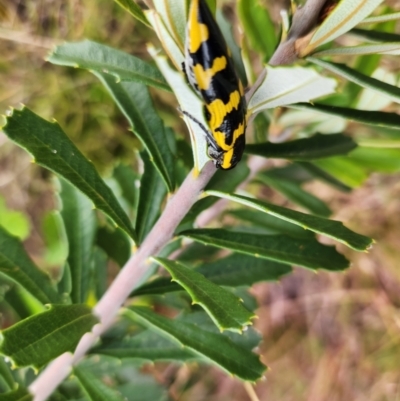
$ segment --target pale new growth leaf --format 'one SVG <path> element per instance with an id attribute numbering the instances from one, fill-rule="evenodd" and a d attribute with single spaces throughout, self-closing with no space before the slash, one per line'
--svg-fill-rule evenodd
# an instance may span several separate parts
<path id="1" fill-rule="evenodd" d="M 319 74 L 312 68 L 296 67 L 267 67 L 267 72 L 266 77 L 249 101 L 248 108 L 251 113 L 256 113 L 264 109 L 274 108 L 300 102 L 308 102 L 314 99 L 334 93 L 336 86 L 336 80 L 324 77 Z"/>
<path id="2" fill-rule="evenodd" d="M 330 41 L 347 32 L 361 21 L 373 11 L 384 0 L 341 0 L 331 13 L 316 31 L 310 41 L 307 49 L 312 49 Z"/>
<path id="3" fill-rule="evenodd" d="M 149 51 L 156 63 L 158 67 L 173 90 L 176 96 L 182 111 L 189 113 L 192 117 L 201 123 L 204 128 L 208 126 L 204 118 L 203 110 L 201 101 L 190 88 L 188 84 L 185 81 L 183 73 L 178 73 L 170 67 L 165 57 L 158 55 L 154 48 L 149 47 Z M 191 137 L 194 160 L 195 166 L 195 170 L 200 171 L 209 160 L 206 149 L 207 149 L 207 144 L 204 130 L 200 125 L 191 118 L 185 115 L 182 115 L 188 127 Z"/>

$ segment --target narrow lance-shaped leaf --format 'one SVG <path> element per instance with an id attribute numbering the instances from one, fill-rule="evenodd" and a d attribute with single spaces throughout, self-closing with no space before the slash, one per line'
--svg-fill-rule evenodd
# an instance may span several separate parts
<path id="1" fill-rule="evenodd" d="M 400 115 L 394 113 L 375 111 L 367 111 L 336 106 L 332 106 L 314 103 L 315 104 L 300 103 L 288 106 L 298 109 L 303 109 L 317 111 L 319 112 L 342 117 L 367 124 L 398 129 L 400 128 Z"/>
<path id="2" fill-rule="evenodd" d="M 261 53 L 263 57 L 263 62 L 267 62 L 275 50 L 276 44 L 276 39 L 275 28 L 269 14 L 268 10 L 261 6 L 257 0 L 240 0 L 237 4 L 238 13 L 245 32 L 246 32 L 246 37 L 249 41 L 253 49 Z"/>
<path id="3" fill-rule="evenodd" d="M 104 251 L 108 257 L 116 262 L 121 267 L 123 267 L 129 258 L 131 254 L 132 249 L 129 239 L 123 231 L 117 228 L 112 228 L 108 226 L 102 226 L 97 230 L 96 239 L 96 245 L 100 247 Z"/>
<path id="4" fill-rule="evenodd" d="M 61 296 L 59 296 L 51 282 L 50 277 L 41 270 L 34 264 L 26 253 L 22 245 L 17 238 L 12 236 L 0 226 L 0 272 L 6 276 L 19 284 L 42 303 L 53 303 L 62 302 Z"/>
<path id="5" fill-rule="evenodd" d="M 266 67 L 267 73 L 265 79 L 252 96 L 248 103 L 248 110 L 252 113 L 256 113 L 264 109 L 274 108 L 300 102 L 308 102 L 319 97 L 328 95 L 334 93 L 336 85 L 336 81 L 330 78 L 324 77 L 311 68 L 297 67 Z"/>
<path id="6" fill-rule="evenodd" d="M 65 227 L 61 213 L 57 210 L 49 211 L 43 216 L 41 225 L 42 237 L 45 244 L 45 249 L 43 258 L 46 263 L 51 266 L 56 266 L 64 265 L 68 256 L 68 240 Z M 91 205 L 91 209 L 93 204 L 89 201 Z"/>
<path id="7" fill-rule="evenodd" d="M 389 21 L 400 20 L 400 12 L 395 12 L 397 13 L 384 14 L 384 15 L 369 17 L 360 22 L 359 25 L 364 24 L 372 24 L 384 22 Z"/>
<path id="8" fill-rule="evenodd" d="M 76 67 L 98 72 L 110 74 L 115 77 L 118 81 L 134 81 L 160 88 L 166 90 L 170 90 L 168 85 L 163 77 L 156 67 L 140 59 L 129 54 L 115 49 L 89 40 L 75 43 L 66 43 L 55 48 L 48 56 L 47 61 L 59 65 Z"/>
<path id="9" fill-rule="evenodd" d="M 142 307 L 131 307 L 125 311 L 126 316 L 167 337 L 178 342 L 193 351 L 205 357 L 219 366 L 226 371 L 244 380 L 250 381 L 254 381 L 262 377 L 266 367 L 260 362 L 258 356 L 239 346 L 222 334 L 217 334 L 206 331 L 195 325 L 179 321 L 175 319 L 171 320 L 151 312 L 150 309 Z"/>
<path id="10" fill-rule="evenodd" d="M 65 180 L 61 180 L 61 190 L 60 195 L 62 202 L 62 209 L 61 213 L 67 234 L 69 247 L 68 261 L 72 283 L 72 290 L 70 295 L 73 303 L 82 303 L 86 301 L 89 289 L 89 280 L 91 272 L 92 255 L 93 249 L 96 226 L 96 221 L 92 205 L 88 198 Z"/>
<path id="11" fill-rule="evenodd" d="M 186 0 L 153 0 L 156 10 L 161 17 L 163 22 L 167 28 L 169 33 L 182 51 L 183 50 L 186 34 Z"/>
<path id="12" fill-rule="evenodd" d="M 400 170 L 400 149 L 390 148 L 368 147 L 360 147 L 350 159 L 354 161 L 359 165 L 363 166 L 367 171 L 373 171 L 375 172 L 380 171 L 386 173 L 392 173 L 396 172 Z"/>
<path id="13" fill-rule="evenodd" d="M 141 359 L 145 361 L 185 361 L 193 359 L 199 359 L 199 356 L 188 349 L 184 349 L 181 345 L 156 333 L 149 330 L 144 330 L 144 331 L 131 337 L 120 340 L 111 341 L 92 349 L 91 353 L 96 354 L 101 354 L 106 355 L 120 359 L 129 358 Z M 177 283 L 176 285 L 181 288 Z"/>
<path id="14" fill-rule="evenodd" d="M 381 4 L 383 0 L 341 0 L 333 10 L 313 35 L 308 46 L 314 48 L 333 40 L 348 31 L 370 14 L 376 8 Z"/>
<path id="15" fill-rule="evenodd" d="M 356 29 L 352 29 L 348 34 L 355 36 L 371 42 L 380 42 L 385 43 L 396 42 L 400 42 L 400 35 L 393 33 L 381 31 L 373 30 Z"/>
<path id="16" fill-rule="evenodd" d="M 316 57 L 335 56 L 339 55 L 346 56 L 352 56 L 373 54 L 400 55 L 400 42 L 395 43 L 390 43 L 372 44 L 362 45 L 350 47 L 338 47 L 314 53 L 313 56 Z"/>
<path id="17" fill-rule="evenodd" d="M 337 252 L 333 246 L 326 246 L 321 244 L 315 240 L 311 239 L 294 238 L 286 235 L 263 235 L 244 232 L 236 232 L 223 229 L 198 229 L 180 232 L 179 235 L 202 243 L 208 245 L 254 256 L 268 259 L 288 264 L 294 264 L 312 269 L 341 270 L 347 268 L 349 264 L 345 257 Z"/>
<path id="18" fill-rule="evenodd" d="M 235 253 L 225 258 L 221 258 L 209 263 L 204 263 L 194 270 L 201 274 L 209 280 L 216 284 L 228 287 L 250 286 L 257 282 L 277 280 L 284 275 L 289 273 L 292 269 L 287 265 L 260 258 L 242 254 Z M 161 277 L 143 285 L 143 286 L 134 291 L 133 295 L 160 294 L 177 291 L 181 291 L 182 287 L 176 283 L 172 282 L 169 278 Z"/>
<path id="19" fill-rule="evenodd" d="M 250 225 L 249 230 L 253 228 L 261 233 L 273 235 L 283 234 L 300 238 L 314 238 L 315 234 L 312 232 L 285 220 L 263 212 L 253 209 L 245 208 L 234 208 L 236 209 L 226 211 L 228 214 L 236 219 L 249 224 Z"/>
<path id="20" fill-rule="evenodd" d="M 122 192 L 122 196 L 126 199 L 132 209 L 134 209 L 136 205 L 139 191 L 137 187 L 136 188 L 136 183 L 138 179 L 138 175 L 131 167 L 126 165 L 121 164 L 116 166 L 113 172 L 113 177 L 118 183 L 120 187 Z"/>
<path id="21" fill-rule="evenodd" d="M 273 172 L 269 171 L 257 175 L 256 180 L 271 187 L 275 190 L 281 193 L 294 203 L 297 204 L 315 214 L 325 217 L 331 215 L 331 210 L 322 200 L 310 193 L 302 189 L 302 187 L 295 182 L 289 179 L 286 179 L 274 176 Z M 326 158 L 321 160 L 327 160 Z"/>
<path id="22" fill-rule="evenodd" d="M 185 81 L 183 74 L 171 68 L 166 58 L 158 55 L 154 48 L 149 48 L 150 52 L 155 61 L 170 85 L 173 89 L 182 111 L 187 112 L 205 127 L 207 126 L 203 111 L 203 105 L 199 98 L 193 91 Z M 210 159 L 207 154 L 207 144 L 203 128 L 196 122 L 184 114 L 183 118 L 188 127 L 191 139 L 195 169 L 199 172 Z"/>
<path id="23" fill-rule="evenodd" d="M 0 353 L 10 358 L 15 367 L 30 366 L 37 368 L 41 367 L 59 355 L 65 352 L 73 352 L 82 336 L 87 332 L 98 322 L 97 318 L 93 315 L 90 308 L 85 305 L 77 304 L 75 305 L 53 305 L 46 311 L 35 315 L 17 323 L 10 328 L 2 331 L 2 340 L 0 344 Z"/>
<path id="24" fill-rule="evenodd" d="M 135 1 L 136 0 L 113 0 L 117 3 L 123 8 L 126 10 L 138 20 L 144 24 L 150 27 L 150 25 L 146 18 L 146 17 L 141 8 Z"/>
<path id="25" fill-rule="evenodd" d="M 335 155 L 346 154 L 357 147 L 357 144 L 349 137 L 342 134 L 335 134 L 327 135 L 317 134 L 309 138 L 304 138 L 286 142 L 284 143 L 271 143 L 271 142 L 252 144 L 246 146 L 246 153 L 248 153 L 271 158 L 281 158 L 295 160 L 304 160 L 304 161 L 316 159 L 333 156 Z"/>
<path id="26" fill-rule="evenodd" d="M 136 224 L 136 230 L 138 234 L 138 240 L 140 244 L 153 226 L 161 211 L 161 206 L 166 194 L 166 190 L 161 178 L 146 153 L 142 152 L 141 155 L 144 165 L 144 172 L 141 178 L 139 200 L 137 211 Z"/>
<path id="27" fill-rule="evenodd" d="M 21 386 L 20 385 L 17 389 L 4 393 L 1 394 L 1 401 L 29 401 L 33 400 L 33 396 L 28 392 L 28 390 Z"/>
<path id="28" fill-rule="evenodd" d="M 297 166 L 300 166 L 308 172 L 317 179 L 318 179 L 344 192 L 350 192 L 352 188 L 346 185 L 339 180 L 337 178 L 316 166 L 315 164 L 307 162 L 303 162 L 299 161 L 300 162 L 296 162 Z"/>
<path id="29" fill-rule="evenodd" d="M 309 56 L 308 60 L 340 76 L 365 88 L 372 89 L 389 97 L 395 102 L 400 103 L 400 90 L 397 86 L 391 85 L 374 78 L 370 77 L 359 72 L 343 64 L 334 63 L 317 59 Z"/>
<path id="30" fill-rule="evenodd" d="M 12 373 L 11 374 L 11 369 L 9 365 L 6 361 L 5 358 L 0 358 L 0 376 L 2 380 L 2 388 L 5 390 L 10 390 L 14 388 L 15 384 L 15 380 Z"/>
<path id="31" fill-rule="evenodd" d="M 143 85 L 139 83 L 129 82 L 124 82 L 116 83 L 115 80 L 105 74 L 95 73 L 95 74 L 105 86 L 131 125 L 133 131 L 138 137 L 147 151 L 154 165 L 163 179 L 168 189 L 172 192 L 175 186 L 174 163 L 172 152 L 169 147 L 163 122 L 154 109 L 153 104 L 148 89 Z"/>
<path id="32" fill-rule="evenodd" d="M 349 157 L 333 157 L 325 159 L 318 160 L 313 162 L 316 166 L 326 171 L 330 174 L 334 176 L 344 183 L 350 187 L 357 187 L 361 185 L 368 177 L 368 175 L 364 168 L 360 166 Z"/>
<path id="33" fill-rule="evenodd" d="M 7 136 L 34 156 L 36 163 L 49 169 L 68 181 L 82 192 L 93 202 L 96 207 L 113 219 L 115 223 L 127 232 L 134 241 L 136 236 L 128 217 L 123 210 L 112 192 L 99 175 L 91 162 L 87 160 L 66 135 L 57 123 L 51 123 L 38 116 L 25 107 L 22 111 L 14 110 L 13 115 L 7 118 L 7 123 L 3 129 Z"/>
<path id="34" fill-rule="evenodd" d="M 94 374 L 80 366 L 76 366 L 74 369 L 74 375 L 78 378 L 79 382 L 89 399 L 93 401 L 123 401 L 127 399 L 120 394 L 120 393 L 106 385 L 97 377 Z"/>
<path id="35" fill-rule="evenodd" d="M 195 270 L 191 269 L 180 263 L 163 258 L 155 258 L 155 260 L 163 266 L 171 275 L 173 280 L 182 286 L 190 295 L 194 304 L 199 304 L 208 314 L 221 331 L 226 330 L 236 331 L 240 333 L 244 327 L 251 324 L 251 320 L 255 315 L 247 310 L 236 296 L 229 291 L 213 283 Z"/>
<path id="36" fill-rule="evenodd" d="M 21 240 L 25 240 L 28 236 L 30 231 L 30 224 L 28 218 L 26 214 L 22 212 L 8 209 L 4 198 L 0 195 L 0 226 L 6 230 L 12 235 L 17 237 Z"/>
<path id="37" fill-rule="evenodd" d="M 343 243 L 353 249 L 360 251 L 365 251 L 373 242 L 373 240 L 365 236 L 356 233 L 344 226 L 342 222 L 306 214 L 269 203 L 240 195 L 236 195 L 228 194 L 216 191 L 207 191 L 206 194 L 230 200 L 272 215 L 291 222 L 304 228 L 329 237 Z"/>
<path id="38" fill-rule="evenodd" d="M 154 10 L 146 10 L 146 14 L 147 18 L 151 24 L 161 43 L 169 59 L 175 67 L 175 70 L 180 70 L 182 67 L 182 63 L 184 59 L 183 49 L 175 40 L 162 18 L 161 15 Z M 163 75 L 174 92 L 176 92 L 176 88 L 173 86 L 164 71 L 163 72 L 159 65 L 158 66 Z M 155 50 L 155 48 L 150 45 L 148 45 L 149 52 L 154 58 L 159 52 Z"/>

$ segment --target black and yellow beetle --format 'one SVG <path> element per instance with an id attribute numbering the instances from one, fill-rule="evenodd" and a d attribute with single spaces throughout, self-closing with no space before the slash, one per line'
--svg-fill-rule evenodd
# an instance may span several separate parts
<path id="1" fill-rule="evenodd" d="M 205 0 L 192 0 L 190 5 L 186 36 L 184 70 L 191 85 L 204 101 L 204 111 L 209 130 L 201 125 L 206 134 L 209 155 L 214 161 L 216 167 L 227 170 L 235 167 L 242 157 L 245 145 L 246 115 L 247 108 L 242 84 L 236 73 L 235 68 L 229 50 L 222 34 Z"/>

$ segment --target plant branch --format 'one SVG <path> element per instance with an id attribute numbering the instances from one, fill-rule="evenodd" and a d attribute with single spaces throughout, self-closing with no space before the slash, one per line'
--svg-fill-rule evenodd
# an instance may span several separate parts
<path id="1" fill-rule="evenodd" d="M 281 42 L 269 61 L 269 65 L 277 65 L 290 64 L 296 61 L 298 57 L 298 50 L 296 45 L 296 41 L 308 35 L 317 24 L 318 17 L 326 1 L 327 0 L 308 0 L 304 6 L 298 8 L 293 17 L 293 21 L 285 41 Z"/>
<path id="2" fill-rule="evenodd" d="M 197 177 L 192 170 L 176 193 L 170 200 L 160 217 L 142 244 L 127 262 L 106 292 L 94 308 L 94 313 L 99 319 L 99 324 L 95 325 L 90 333 L 86 333 L 81 339 L 73 356 L 69 353 L 63 354 L 54 360 L 38 377 L 28 388 L 33 396 L 33 401 L 44 401 L 70 373 L 73 366 L 82 358 L 98 339 L 112 324 L 121 306 L 129 296 L 133 289 L 137 287 L 146 274 L 148 257 L 157 255 L 162 248 L 171 240 L 176 229 L 179 224 L 199 197 L 202 191 L 217 170 L 210 160 Z"/>

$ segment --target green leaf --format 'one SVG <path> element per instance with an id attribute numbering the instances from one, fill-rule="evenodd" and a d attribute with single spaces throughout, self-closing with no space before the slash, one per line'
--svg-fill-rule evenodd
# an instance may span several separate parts
<path id="1" fill-rule="evenodd" d="M 205 331 L 192 324 L 182 322 L 175 319 L 171 320 L 160 316 L 143 307 L 132 307 L 125 310 L 126 316 L 137 321 L 142 324 L 179 343 L 193 351 L 207 358 L 228 372 L 238 377 L 243 380 L 254 381 L 262 377 L 266 367 L 259 361 L 259 357 L 234 343 L 233 341 L 221 334 L 217 334 Z"/>
<path id="2" fill-rule="evenodd" d="M 169 87 L 162 75 L 155 66 L 129 54 L 101 44 L 87 40 L 84 41 L 75 43 L 66 43 L 56 47 L 48 56 L 47 61 L 57 65 L 70 66 L 77 68 L 81 68 L 100 73 L 106 73 L 113 76 L 119 81 L 133 81 L 170 91 Z"/>
<path id="3" fill-rule="evenodd" d="M 395 102 L 400 103 L 400 90 L 397 86 L 391 85 L 374 78 L 370 77 L 359 72 L 342 64 L 334 63 L 317 59 L 309 56 L 308 60 L 340 76 L 365 88 L 372 89 L 380 93 L 389 97 Z"/>
<path id="4" fill-rule="evenodd" d="M 333 246 L 325 246 L 312 239 L 305 239 L 295 238 L 284 235 L 264 235 L 230 231 L 223 229 L 198 229 L 180 232 L 179 235 L 207 245 L 250 255 L 257 257 L 268 259 L 288 264 L 295 264 L 311 269 L 342 270 L 347 268 L 349 264 L 345 257 L 337 252 Z"/>
<path id="5" fill-rule="evenodd" d="M 192 304 L 199 304 L 208 314 L 221 331 L 228 330 L 235 331 L 240 333 L 245 327 L 251 324 L 251 319 L 254 318 L 254 314 L 248 311 L 242 304 L 240 300 L 231 292 L 213 283 L 196 270 L 190 269 L 181 263 L 163 258 L 153 258 L 171 274 L 172 280 L 177 282 L 180 285 L 188 292 L 192 299 Z"/>
<path id="6" fill-rule="evenodd" d="M 92 258 L 96 226 L 96 221 L 92 205 L 89 199 L 65 180 L 60 180 L 61 186 L 60 196 L 62 203 L 62 209 L 61 213 L 67 234 L 69 247 L 69 252 L 67 261 L 69 265 L 72 283 L 72 290 L 70 295 L 73 303 L 82 303 L 86 301 L 89 290 L 89 284 L 92 268 Z"/>
<path id="7" fill-rule="evenodd" d="M 123 164 L 119 164 L 113 171 L 113 177 L 118 183 L 122 191 L 122 195 L 127 201 L 132 208 L 135 208 L 137 201 L 139 191 L 135 184 L 136 180 L 138 180 L 138 176 L 131 167 Z"/>
<path id="8" fill-rule="evenodd" d="M 287 265 L 243 254 L 233 254 L 209 263 L 204 263 L 194 270 L 201 274 L 209 280 L 216 284 L 229 287 L 250 286 L 257 282 L 277 280 L 284 275 L 289 273 L 292 269 Z M 161 277 L 146 284 L 134 291 L 133 295 L 161 294 L 182 290 L 181 286 L 171 281 L 169 278 Z"/>
<path id="9" fill-rule="evenodd" d="M 75 366 L 73 370 L 75 376 L 78 378 L 79 382 L 88 398 L 93 401 L 122 401 L 127 400 L 119 392 L 107 386 L 97 377 L 86 369 L 79 366 Z"/>
<path id="10" fill-rule="evenodd" d="M 0 272 L 6 276 L 19 284 L 36 298 L 43 303 L 52 303 L 61 302 L 61 297 L 59 296 L 51 282 L 50 277 L 42 271 L 34 264 L 26 253 L 21 243 L 2 228 L 0 226 Z"/>
<path id="11" fill-rule="evenodd" d="M 295 160 L 310 160 L 327 157 L 335 155 L 346 154 L 358 146 L 350 137 L 340 134 L 335 134 L 327 135 L 317 134 L 309 138 L 299 139 L 283 143 L 274 143 L 270 142 L 254 144 L 250 144 L 246 146 L 246 153 L 248 153 L 271 158 L 281 158 Z"/>
<path id="12" fill-rule="evenodd" d="M 228 194 L 216 191 L 207 191 L 206 194 L 230 200 L 244 205 L 285 220 L 316 233 L 321 234 L 334 239 L 346 245 L 355 250 L 364 251 L 368 249 L 372 244 L 373 240 L 365 236 L 356 233 L 344 226 L 342 222 L 327 219 L 303 213 L 252 198 L 234 194 Z"/>
<path id="13" fill-rule="evenodd" d="M 96 244 L 106 253 L 108 257 L 116 262 L 122 268 L 128 260 L 132 252 L 131 248 L 131 244 L 128 237 L 126 236 L 124 232 L 116 227 L 112 228 L 108 226 L 101 226 L 97 231 Z"/>
<path id="14" fill-rule="evenodd" d="M 299 103 L 298 104 L 289 106 L 297 109 L 301 109 L 317 111 L 319 112 L 342 117 L 367 124 L 384 127 L 400 129 L 400 115 L 394 113 L 375 111 L 367 111 L 348 108 L 344 107 L 332 106 L 314 103 L 315 104 Z"/>
<path id="15" fill-rule="evenodd" d="M 5 360 L 5 358 L 1 357 L 0 358 L 0 376 L 3 383 L 2 384 L 2 388 L 5 390 L 9 390 L 13 389 L 15 385 L 15 381 L 13 376 L 9 365 Z"/>
<path id="16" fill-rule="evenodd" d="M 21 212 L 8 209 L 5 202 L 4 198 L 0 196 L 0 226 L 7 230 L 11 235 L 15 236 L 21 240 L 27 239 L 30 231 L 30 224 L 28 218 L 25 214 Z"/>
<path id="17" fill-rule="evenodd" d="M 394 33 L 386 32 L 375 30 L 368 30 L 358 29 L 354 28 L 349 32 L 348 33 L 367 40 L 367 41 L 376 42 L 400 42 L 400 35 Z"/>
<path id="18" fill-rule="evenodd" d="M 108 278 L 109 271 L 108 270 L 108 258 L 106 254 L 103 250 L 98 247 L 95 247 L 94 254 L 94 263 L 95 267 L 93 279 L 95 287 L 94 290 L 94 294 L 97 300 L 101 298 L 106 291 L 109 285 Z"/>
<path id="19" fill-rule="evenodd" d="M 246 38 L 249 40 L 251 48 L 260 53 L 263 57 L 263 62 L 266 63 L 272 55 L 277 44 L 275 28 L 268 11 L 265 7 L 261 6 L 257 0 L 240 0 L 237 5 L 238 14 L 245 33 Z"/>
<path id="20" fill-rule="evenodd" d="M 129 358 L 142 359 L 145 361 L 157 362 L 155 361 L 186 361 L 200 358 L 197 355 L 179 345 L 175 342 L 163 337 L 156 333 L 149 330 L 144 330 L 144 331 L 134 336 L 129 337 L 122 340 L 116 340 L 108 342 L 93 349 L 90 353 L 106 355 L 120 359 Z"/>
<path id="21" fill-rule="evenodd" d="M 296 165 L 302 167 L 314 177 L 344 192 L 350 192 L 352 188 L 350 186 L 346 185 L 339 180 L 333 176 L 312 163 L 306 162 L 297 162 Z"/>
<path id="22" fill-rule="evenodd" d="M 314 177 L 301 167 L 300 166 L 301 162 L 293 162 L 282 167 L 278 167 L 272 168 L 267 171 L 268 175 L 273 177 L 279 179 L 289 180 L 296 183 L 301 184 L 311 181 Z"/>
<path id="23" fill-rule="evenodd" d="M 373 54 L 396 55 L 400 55 L 400 42 L 396 42 L 394 43 L 371 44 L 355 46 L 338 47 L 314 53 L 313 56 L 315 57 L 336 56 L 340 55 L 345 56 L 352 56 Z"/>
<path id="24" fill-rule="evenodd" d="M 29 393 L 27 389 L 26 389 L 21 386 L 20 385 L 17 389 L 1 394 L 0 397 L 1 401 L 29 401 L 33 400 L 33 396 Z"/>
<path id="25" fill-rule="evenodd" d="M 136 222 L 136 230 L 138 234 L 138 240 L 139 244 L 142 242 L 153 226 L 160 214 L 162 204 L 166 195 L 166 190 L 161 178 L 154 167 L 146 153 L 142 152 L 141 155 L 144 165 L 144 172 L 141 178 L 140 185 L 139 203 L 138 204 Z"/>
<path id="26" fill-rule="evenodd" d="M 65 134 L 57 123 L 51 123 L 41 118 L 25 107 L 22 111 L 14 110 L 12 116 L 7 118 L 7 124 L 3 129 L 8 137 L 33 155 L 37 164 L 41 165 L 58 174 L 84 193 L 94 204 L 97 208 L 101 210 L 111 218 L 135 240 L 136 235 L 127 216 L 108 186 L 102 180 L 91 162 L 87 160 Z"/>
<path id="27" fill-rule="evenodd" d="M 351 155 L 350 159 L 354 161 L 359 165 L 365 167 L 368 171 L 373 172 L 380 171 L 386 173 L 394 173 L 400 170 L 400 149 L 388 148 L 378 148 L 364 147 L 360 147 Z"/>
<path id="28" fill-rule="evenodd" d="M 17 284 L 13 285 L 11 283 L 11 288 L 8 289 L 4 296 L 4 300 L 6 301 L 8 305 L 12 307 L 14 311 L 18 316 L 17 321 L 41 312 L 45 310 L 45 306 L 40 302 L 32 295 L 21 286 Z M 2 276 L 2 282 L 5 282 L 4 276 Z"/>
<path id="29" fill-rule="evenodd" d="M 355 162 L 348 157 L 331 157 L 333 158 L 322 159 L 314 162 L 315 165 L 331 174 L 344 183 L 350 187 L 358 187 L 368 178 L 368 174 L 364 169 Z"/>
<path id="30" fill-rule="evenodd" d="M 314 234 L 310 231 L 277 217 L 256 210 L 246 209 L 235 209 L 231 210 L 228 210 L 227 214 L 239 220 L 250 223 L 250 230 L 257 228 L 262 229 L 262 233 L 275 235 L 278 234 L 284 234 L 299 238 L 307 238 L 314 237 Z"/>
<path id="31" fill-rule="evenodd" d="M 113 0 L 132 15 L 138 20 L 147 26 L 151 27 L 145 15 L 139 5 L 136 4 L 134 0 Z"/>
<path id="32" fill-rule="evenodd" d="M 142 84 L 130 82 L 125 82 L 117 83 L 107 75 L 96 72 L 96 75 L 105 86 L 116 103 L 131 125 L 132 130 L 138 137 L 149 154 L 150 158 L 164 181 L 169 191 L 173 191 L 175 186 L 174 159 L 171 151 L 169 147 L 163 122 L 154 109 L 148 89 Z"/>
<path id="33" fill-rule="evenodd" d="M 371 0 L 367 1 L 363 0 L 341 0 L 320 26 L 316 30 L 313 35 L 308 46 L 315 48 L 334 39 L 350 30 L 352 28 L 374 11 L 383 0 Z"/>
<path id="34" fill-rule="evenodd" d="M 68 263 L 67 263 L 63 266 L 62 275 L 57 285 L 58 292 L 61 294 L 65 294 L 69 296 L 72 290 L 72 281 L 71 272 Z M 68 303 L 71 302 L 69 298 Z"/>
<path id="35" fill-rule="evenodd" d="M 258 346 L 259 346 L 262 339 L 262 335 L 256 329 L 251 326 L 249 326 L 247 330 L 240 334 L 235 332 L 227 331 L 221 334 L 233 341 L 236 344 L 249 351 L 253 350 Z M 190 312 L 192 313 L 185 314 L 181 314 L 176 318 L 180 321 L 195 325 L 203 330 L 213 333 L 220 334 L 220 332 L 208 315 L 203 311 Z M 242 295 L 250 296 L 247 288 L 242 287 L 235 292 L 242 293 Z M 257 309 L 258 305 L 256 301 L 253 309 Z"/>
<path id="36" fill-rule="evenodd" d="M 2 331 L 2 340 L 0 346 L 0 353 L 10 358 L 14 367 L 31 366 L 36 368 L 40 368 L 62 353 L 67 352 L 73 352 L 82 336 L 87 332 L 98 322 L 97 318 L 93 315 L 90 308 L 85 305 L 51 305 L 48 311 L 37 314 L 18 323 L 7 329 Z"/>
<path id="37" fill-rule="evenodd" d="M 64 224 L 60 212 L 54 210 L 46 213 L 42 220 L 42 227 L 43 239 L 45 243 L 45 250 L 44 259 L 49 266 L 59 266 L 64 264 L 68 256 L 68 241 Z"/>
<path id="38" fill-rule="evenodd" d="M 288 199 L 313 213 L 324 217 L 330 215 L 331 211 L 325 203 L 318 198 L 308 192 L 303 190 L 298 184 L 290 180 L 275 177 L 275 176 L 268 171 L 258 175 L 256 179 L 261 182 L 271 187 L 286 196 Z"/>

